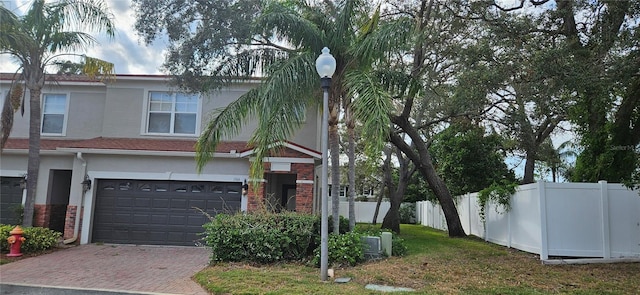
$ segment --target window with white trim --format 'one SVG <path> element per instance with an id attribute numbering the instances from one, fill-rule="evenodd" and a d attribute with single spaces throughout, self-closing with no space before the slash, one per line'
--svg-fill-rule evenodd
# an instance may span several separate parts
<path id="1" fill-rule="evenodd" d="M 160 134 L 180 134 L 195 135 L 196 133 L 198 106 L 199 100 L 198 95 L 194 94 L 179 93 L 156 91 L 149 91 L 147 123 L 147 133 Z"/>
<path id="2" fill-rule="evenodd" d="M 67 105 L 67 95 L 58 93 L 45 93 L 43 96 L 42 121 L 41 132 L 43 134 L 55 134 L 60 135 L 64 133 Z"/>

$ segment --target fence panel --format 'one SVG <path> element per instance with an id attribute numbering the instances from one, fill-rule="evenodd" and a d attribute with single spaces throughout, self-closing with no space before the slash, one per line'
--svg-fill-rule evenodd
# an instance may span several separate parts
<path id="1" fill-rule="evenodd" d="M 511 210 L 507 212 L 491 203 L 487 205 L 484 224 L 479 217 L 479 207 L 477 203 L 477 194 L 468 194 L 457 198 L 457 208 L 466 233 L 482 237 L 487 241 L 541 255 L 543 260 L 551 256 L 593 257 L 610 258 L 640 258 L 640 198 L 637 191 L 631 191 L 619 184 L 595 183 L 539 183 L 520 186 L 511 200 Z M 426 201 L 417 203 L 416 210 L 420 224 L 442 230 L 447 230 L 440 206 Z"/>

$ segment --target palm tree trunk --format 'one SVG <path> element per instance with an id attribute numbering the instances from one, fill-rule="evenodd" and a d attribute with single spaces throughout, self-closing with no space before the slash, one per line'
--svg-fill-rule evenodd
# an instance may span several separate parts
<path id="1" fill-rule="evenodd" d="M 340 152 L 338 131 L 337 124 L 337 114 L 336 117 L 335 123 L 332 123 L 333 112 L 330 112 L 329 127 L 329 145 L 331 160 L 331 178 L 332 184 L 331 188 L 332 200 L 332 210 L 333 232 L 335 234 L 339 234 L 339 223 L 340 219 L 339 206 L 340 182 L 340 171 L 339 156 Z"/>
<path id="2" fill-rule="evenodd" d="M 355 175 L 355 133 L 354 128 L 353 119 L 348 110 L 347 113 L 347 123 L 348 145 L 348 164 L 349 168 L 348 173 L 348 180 L 349 184 L 348 189 L 349 215 L 349 229 L 350 231 L 354 230 L 356 222 L 355 209 L 355 196 L 356 192 Z"/>
<path id="3" fill-rule="evenodd" d="M 27 170 L 27 194 L 24 207 L 23 226 L 28 227 L 33 226 L 34 211 L 40 159 L 40 139 L 41 111 L 40 102 L 41 86 L 35 85 L 29 85 L 30 93 L 30 115 L 29 138 L 29 146 Z"/>

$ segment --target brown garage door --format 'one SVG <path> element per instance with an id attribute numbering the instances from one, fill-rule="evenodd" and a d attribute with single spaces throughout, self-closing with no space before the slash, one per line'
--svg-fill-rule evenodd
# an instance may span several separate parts
<path id="1" fill-rule="evenodd" d="M 21 177 L 0 177 L 0 181 L 1 185 L 0 190 L 0 224 L 7 224 L 16 225 L 22 223 L 19 213 L 19 209 L 22 201 L 23 190 L 20 185 Z"/>
<path id="2" fill-rule="evenodd" d="M 163 245 L 196 245 L 201 238 L 198 234 L 203 232 L 202 225 L 210 220 L 198 209 L 202 210 L 211 216 L 221 212 L 236 212 L 240 209 L 241 195 L 241 183 L 206 182 L 127 180 L 98 180 L 92 236 L 92 242 L 118 243 L 123 244 Z"/>

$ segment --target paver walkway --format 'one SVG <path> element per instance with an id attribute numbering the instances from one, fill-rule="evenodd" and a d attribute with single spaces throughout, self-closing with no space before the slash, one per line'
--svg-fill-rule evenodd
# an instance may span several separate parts
<path id="1" fill-rule="evenodd" d="M 171 294 L 209 294 L 190 278 L 195 274 L 207 266 L 209 253 L 208 249 L 201 247 L 175 247 L 153 246 L 117 245 L 102 245 L 90 244 L 57 251 L 52 253 L 24 259 L 0 266 L 0 282 L 8 284 L 22 284 L 110 290 L 147 292 Z"/>

